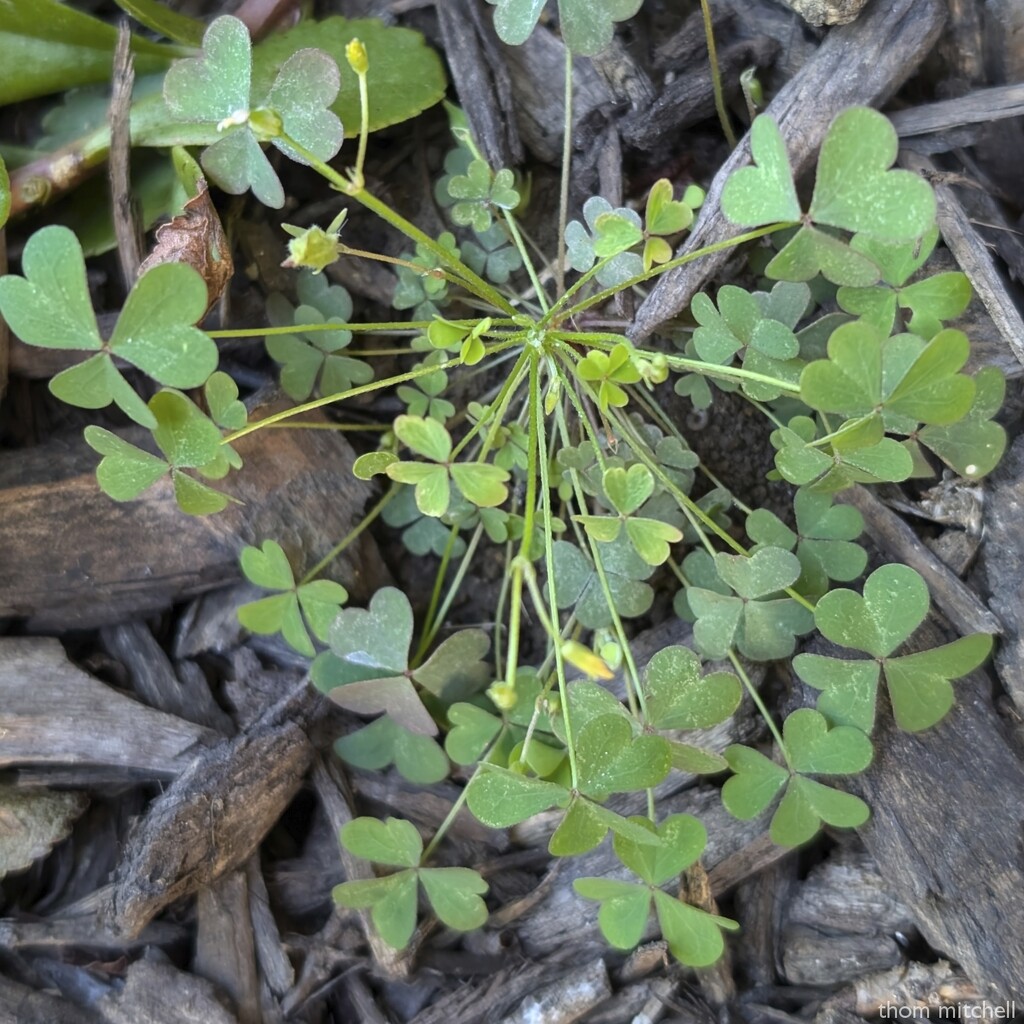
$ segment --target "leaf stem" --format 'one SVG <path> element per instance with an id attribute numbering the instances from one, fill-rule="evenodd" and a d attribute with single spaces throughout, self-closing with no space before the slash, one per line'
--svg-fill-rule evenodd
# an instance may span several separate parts
<path id="1" fill-rule="evenodd" d="M 300 579 L 300 586 L 305 585 L 318 576 L 321 571 L 337 557 L 367 529 L 378 517 L 398 492 L 398 484 L 392 484 L 388 491 L 378 500 L 370 511 L 364 515 L 360 522 Z"/>
<path id="2" fill-rule="evenodd" d="M 559 214 L 556 245 L 556 255 L 554 267 L 556 283 L 556 296 L 560 300 L 565 292 L 565 234 L 568 217 L 569 188 L 571 172 L 572 153 L 573 85 L 573 60 L 571 51 L 567 45 L 565 51 L 563 103 L 564 110 L 562 160 L 559 199 Z"/>

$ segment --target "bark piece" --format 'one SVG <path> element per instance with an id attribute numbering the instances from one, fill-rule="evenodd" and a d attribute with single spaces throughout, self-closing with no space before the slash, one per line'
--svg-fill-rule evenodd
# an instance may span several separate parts
<path id="1" fill-rule="evenodd" d="M 989 601 L 993 610 L 1006 624 L 1006 636 L 996 653 L 995 662 L 1001 680 L 1020 712 L 1024 715 L 1024 539 L 1021 532 L 1021 524 L 1024 513 L 1024 438 L 1018 438 L 989 479 L 989 494 L 984 506 L 984 542 L 981 548 L 980 564 L 985 575 Z"/>
<path id="2" fill-rule="evenodd" d="M 177 507 L 169 479 L 162 480 L 138 500 L 118 504 L 99 491 L 95 478 L 96 454 L 80 440 L 63 440 L 7 456 L 0 470 L 0 547 L 6 553 L 0 565 L 0 616 L 25 616 L 33 630 L 89 628 L 163 610 L 173 602 L 239 579 L 238 554 L 243 545 L 274 537 L 301 565 L 312 565 L 356 524 L 372 489 L 351 475 L 354 452 L 338 431 L 266 430 L 248 435 L 235 445 L 245 461 L 244 469 L 223 482 L 223 489 L 242 501 L 215 516 L 199 518 L 185 515 Z M 333 573 L 345 582 L 356 601 L 378 576 L 379 559 L 366 533 L 335 562 Z M 127 440 L 144 445 L 149 433 L 135 429 L 121 433 Z M 278 407 L 267 404 L 252 415 L 259 419 Z"/>
<path id="3" fill-rule="evenodd" d="M 179 718 L 152 710 L 114 691 L 71 664 L 57 640 L 33 638 L 3 638 L 0 647 L 0 768 L 27 766 L 90 768 L 116 768 L 119 774 L 144 778 L 171 778 L 192 761 L 194 745 L 211 741 L 214 733 Z"/>
<path id="4" fill-rule="evenodd" d="M 226 1009 L 218 999 L 213 985 L 206 980 L 179 970 L 170 964 L 144 958 L 129 965 L 125 985 L 121 991 L 100 1001 L 98 1006 L 107 1024 L 237 1024 L 237 1018 Z"/>
<path id="5" fill-rule="evenodd" d="M 108 652 L 125 665 L 135 689 L 149 706 L 229 735 L 235 730 L 231 718 L 216 704 L 202 671 L 193 662 L 182 662 L 183 671 L 179 675 L 145 623 L 135 621 L 104 628 L 101 635 Z"/>
<path id="6" fill-rule="evenodd" d="M 76 1005 L 65 999 L 46 992 L 37 992 L 25 985 L 0 975 L 0 1024 L 106 1024 L 107 1019 L 95 1011 Z"/>
<path id="7" fill-rule="evenodd" d="M 541 1019 L 547 1024 L 572 1024 L 611 996 L 611 988 L 603 958 L 597 958 L 567 973 L 565 977 L 528 996 L 516 1010 L 502 1018 L 501 1024 L 530 1024 Z"/>
<path id="8" fill-rule="evenodd" d="M 512 87 L 507 67 L 501 56 L 500 47 L 493 28 L 493 21 L 474 0 L 449 0 L 435 6 L 445 50 L 459 98 L 477 140 L 488 162 L 495 170 L 520 164 L 524 156 L 522 143 L 517 130 L 512 98 Z"/>
<path id="9" fill-rule="evenodd" d="M 957 702 L 948 716 L 934 728 L 915 734 L 900 732 L 889 715 L 882 715 L 874 734 L 875 758 L 866 772 L 850 780 L 849 788 L 865 799 L 873 811 L 870 821 L 858 831 L 892 893 L 910 910 L 923 936 L 936 951 L 957 960 L 985 998 L 1000 1000 L 1024 993 L 1024 919 L 1019 912 L 1019 895 L 1024 889 L 1024 864 L 1021 859 L 1021 836 L 1024 825 L 1024 764 L 1010 744 L 991 702 L 992 681 L 981 671 L 956 684 Z M 940 644 L 946 639 L 928 622 L 917 635 L 926 648 Z"/>
<path id="10" fill-rule="evenodd" d="M 206 751 L 151 805 L 146 816 L 132 828 L 115 875 L 112 911 L 113 924 L 129 936 L 137 934 L 159 911 L 173 901 L 192 894 L 247 861 L 297 791 L 314 753 L 302 725 L 323 699 L 303 685 L 265 713 L 247 732 Z"/>
<path id="11" fill-rule="evenodd" d="M 699 66 L 679 73 L 649 106 L 633 111 L 620 120 L 618 126 L 626 144 L 642 150 L 652 150 L 670 140 L 680 132 L 715 114 L 714 96 L 711 78 L 706 66 Z M 740 95 L 739 74 L 749 66 L 766 67 L 778 53 L 779 45 L 766 36 L 726 46 L 718 55 L 721 76 L 727 99 Z"/>
<path id="12" fill-rule="evenodd" d="M 889 117 L 901 138 L 924 134 L 942 132 L 965 125 L 991 122 L 1024 115 L 1024 84 L 1013 84 L 977 90 L 961 97 L 918 106 L 895 112 Z"/>
<path id="13" fill-rule="evenodd" d="M 810 165 L 833 118 L 848 105 L 882 103 L 909 76 L 935 43 L 945 14 L 940 0 L 895 0 L 891 3 L 874 3 L 855 23 L 831 31 L 811 61 L 779 92 L 766 110 L 778 121 L 795 174 L 799 175 Z M 664 274 L 639 310 L 629 335 L 637 342 L 647 337 L 666 321 L 679 313 L 728 260 L 731 251 L 726 249 Z M 734 170 L 750 162 L 749 136 L 743 140 L 714 178 L 700 216 L 680 255 L 734 237 L 739 231 L 726 221 L 720 209 L 721 188 Z"/>
<path id="14" fill-rule="evenodd" d="M 69 835 L 75 821 L 88 805 L 88 798 L 82 793 L 53 791 L 46 789 L 27 790 L 0 783 L 0 878 L 9 873 L 21 871 L 28 867 L 37 859 L 48 854 L 54 845 Z"/>
<path id="15" fill-rule="evenodd" d="M 249 910 L 249 893 L 245 870 L 236 870 L 226 874 L 211 885 L 200 890 L 197 899 L 197 919 L 198 927 L 193 970 L 194 974 L 215 984 L 219 990 L 228 995 L 236 1009 L 239 1024 L 262 1024 L 253 930 Z"/>
<path id="16" fill-rule="evenodd" d="M 781 955 L 785 976 L 791 984 L 833 985 L 894 966 L 902 961 L 902 951 L 894 939 L 894 933 L 914 931 L 913 916 L 892 894 L 869 856 L 855 845 L 848 842 L 835 850 L 829 859 L 814 868 L 789 901 L 787 918 L 783 929 Z"/>

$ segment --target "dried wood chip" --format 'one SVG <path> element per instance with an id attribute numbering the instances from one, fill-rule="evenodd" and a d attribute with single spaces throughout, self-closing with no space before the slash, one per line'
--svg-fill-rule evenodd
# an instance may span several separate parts
<path id="1" fill-rule="evenodd" d="M 88 799 L 83 793 L 54 791 L 45 789 L 22 789 L 12 785 L 0 784 L 0 876 L 27 868 L 38 858 L 47 855 L 54 845 L 68 836 L 74 822 L 88 804 Z"/>
<path id="2" fill-rule="evenodd" d="M 122 695 L 70 664 L 59 641 L 39 638 L 3 638 L 0 647 L 0 768 L 27 766 L 88 768 L 109 767 L 121 770 L 127 777 L 154 778 L 174 776 L 192 761 L 192 747 L 212 740 L 216 734 L 181 719 L 146 707 Z"/>

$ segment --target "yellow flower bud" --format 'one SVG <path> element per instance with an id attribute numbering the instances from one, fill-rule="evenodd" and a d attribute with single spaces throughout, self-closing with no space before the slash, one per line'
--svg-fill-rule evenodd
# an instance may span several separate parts
<path id="1" fill-rule="evenodd" d="M 350 41 L 346 47 L 346 57 L 349 64 L 352 69 L 357 75 L 361 76 L 366 74 L 368 69 L 368 55 L 365 47 L 359 39 L 355 38 Z"/>

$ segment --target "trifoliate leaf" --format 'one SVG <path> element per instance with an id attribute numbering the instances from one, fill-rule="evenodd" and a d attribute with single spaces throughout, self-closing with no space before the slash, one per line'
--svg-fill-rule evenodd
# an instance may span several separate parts
<path id="1" fill-rule="evenodd" d="M 974 380 L 959 372 L 969 354 L 969 344 L 965 335 L 955 329 L 942 331 L 926 344 L 910 335 L 884 339 L 865 321 L 856 321 L 839 327 L 832 335 L 828 345 L 828 359 L 813 362 L 805 368 L 801 377 L 801 398 L 814 409 L 855 417 L 880 412 L 896 419 L 895 425 L 923 423 L 942 425 L 958 421 L 969 411 L 974 395 Z"/>
<path id="2" fill-rule="evenodd" d="M 763 548 L 749 557 L 719 554 L 715 556 L 715 566 L 720 576 L 739 596 L 735 597 L 692 586 L 687 592 L 688 602 L 697 619 L 694 628 L 694 639 L 702 653 L 709 657 L 724 658 L 734 646 L 746 656 L 756 660 L 770 660 L 790 656 L 795 646 L 795 636 L 809 631 L 813 621 L 809 612 L 790 598 L 765 599 L 795 583 L 801 571 L 799 560 L 791 553 L 778 548 Z"/>
<path id="3" fill-rule="evenodd" d="M 320 655 L 312 666 L 311 675 L 315 685 L 341 706 L 358 714 L 370 715 L 386 712 L 401 726 L 417 734 L 431 736 L 437 734 L 437 726 L 422 702 L 408 674 L 408 652 L 413 630 L 412 609 L 407 597 L 395 588 L 383 588 L 374 595 L 367 609 L 344 609 L 335 619 L 329 631 L 330 652 Z"/>
<path id="4" fill-rule="evenodd" d="M 963 638 L 939 648 L 894 658 L 890 654 L 911 636 L 928 612 L 928 590 L 918 574 L 907 566 L 891 564 L 874 571 L 865 583 L 863 598 L 850 590 L 832 590 L 817 603 L 815 623 L 828 640 L 872 655 L 874 662 L 848 661 L 815 655 L 801 655 L 794 659 L 794 668 L 807 683 L 823 691 L 817 707 L 834 721 L 870 731 L 874 721 L 876 691 L 880 668 L 884 672 L 897 725 L 910 732 L 930 727 L 944 716 L 954 702 L 950 680 L 962 677 L 980 665 L 990 653 L 992 638 L 982 634 Z"/>
<path id="5" fill-rule="evenodd" d="M 268 317 L 274 327 L 338 324 L 336 330 L 311 330 L 266 337 L 267 353 L 282 366 L 280 378 L 282 388 L 294 401 L 305 401 L 315 390 L 324 395 L 337 394 L 373 379 L 373 369 L 362 360 L 341 354 L 351 341 L 352 333 L 344 328 L 352 316 L 352 301 L 344 287 L 330 284 L 324 276 L 305 271 L 299 277 L 298 288 L 299 306 L 294 308 L 282 295 L 275 293 L 267 301 Z"/>
<path id="6" fill-rule="evenodd" d="M 205 150 L 200 161 L 211 179 L 234 195 L 252 189 L 255 196 L 266 205 L 279 209 L 284 203 L 283 187 L 259 144 L 265 138 L 258 115 L 265 113 L 264 122 L 275 123 L 276 131 L 269 133 L 269 141 L 294 159 L 305 160 L 281 137 L 284 133 L 321 160 L 328 160 L 337 152 L 343 137 L 341 122 L 327 107 L 335 99 L 341 81 L 336 63 L 322 51 L 309 49 L 295 52 L 282 64 L 272 85 L 260 88 L 258 97 L 252 87 L 252 50 L 247 27 L 233 16 L 215 18 L 204 35 L 201 55 L 176 62 L 168 71 L 164 83 L 164 99 L 173 117 L 183 122 L 204 124 L 216 128 L 221 137 Z M 263 103 L 272 108 L 267 112 L 257 110 Z"/>
<path id="7" fill-rule="evenodd" d="M 556 599 L 559 608 L 574 608 L 579 622 L 586 628 L 597 629 L 610 625 L 612 620 L 595 567 L 579 549 L 569 542 L 557 540 L 553 546 Z M 642 560 L 627 539 L 620 537 L 607 544 L 597 544 L 617 612 L 621 617 L 632 618 L 643 614 L 650 608 L 654 595 L 653 590 L 644 580 L 652 574 L 654 568 Z"/>
<path id="8" fill-rule="evenodd" d="M 153 430 L 157 421 L 112 361 L 115 355 L 138 367 L 163 385 L 186 388 L 201 386 L 217 366 L 218 355 L 215 343 L 194 325 L 204 314 L 207 303 L 206 287 L 197 271 L 182 263 L 161 264 L 147 271 L 131 290 L 108 343 L 101 342 L 90 302 L 81 247 L 70 229 L 51 225 L 35 233 L 26 244 L 22 259 L 25 277 L 10 275 L 0 279 L 0 312 L 25 343 L 55 348 L 97 350 L 97 355 L 54 376 L 50 390 L 64 401 L 87 408 L 101 408 L 113 402 L 141 425 Z"/>
<path id="9" fill-rule="evenodd" d="M 572 220 L 566 227 L 565 238 L 570 266 L 581 273 L 589 271 L 597 259 L 595 240 L 597 236 L 597 221 L 603 216 L 612 214 L 632 224 L 641 232 L 640 217 L 633 211 L 623 207 L 613 209 L 610 202 L 596 195 L 587 200 L 583 207 L 584 223 Z M 602 287 L 613 287 L 643 272 L 643 263 L 638 253 L 622 252 L 611 258 L 595 275 L 598 282 Z"/>

